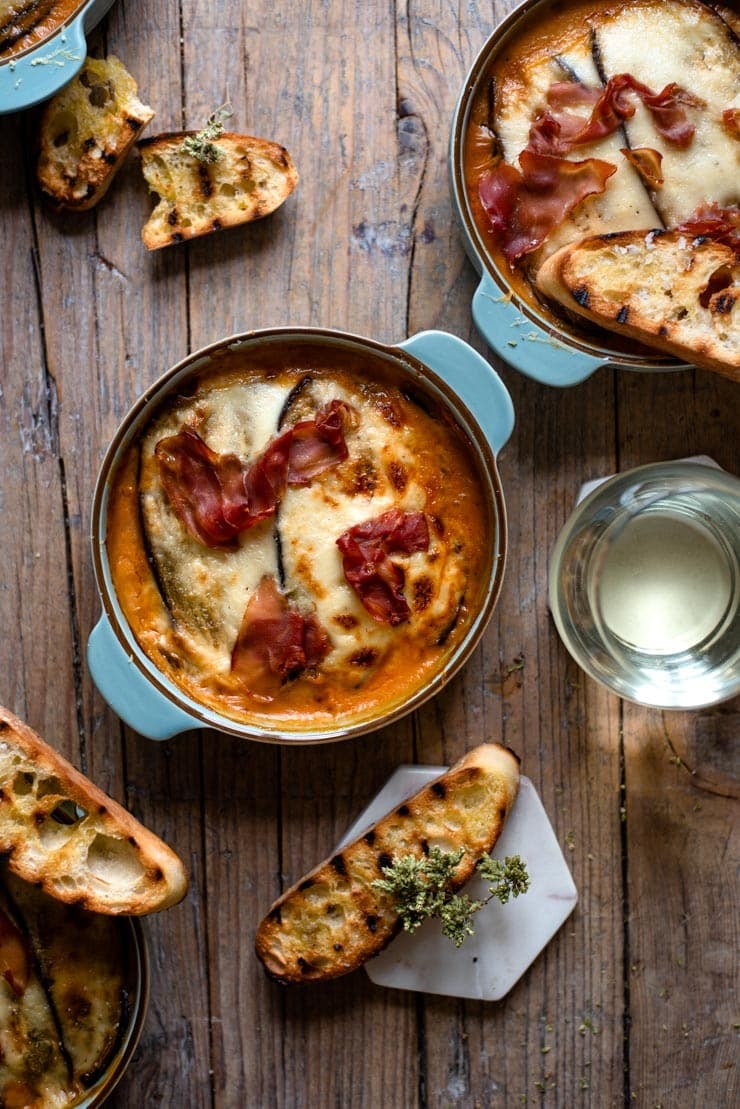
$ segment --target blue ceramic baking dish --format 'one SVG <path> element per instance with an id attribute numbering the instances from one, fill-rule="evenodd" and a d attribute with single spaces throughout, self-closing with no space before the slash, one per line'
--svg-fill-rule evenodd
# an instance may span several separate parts
<path id="1" fill-rule="evenodd" d="M 110 9 L 115 0 L 82 0 L 72 14 L 50 35 L 24 51 L 0 60 L 0 113 L 6 114 L 30 107 L 51 97 L 72 79 L 82 66 L 87 52 L 86 36 Z"/>
<path id="2" fill-rule="evenodd" d="M 189 355 L 150 387 L 124 419 L 104 458 L 95 491 L 92 516 L 92 556 L 104 613 L 90 635 L 87 647 L 88 666 L 97 689 L 119 716 L 136 731 L 153 739 L 165 739 L 192 728 L 207 727 L 265 742 L 312 743 L 347 738 L 379 728 L 415 709 L 439 691 L 462 667 L 479 641 L 491 617 L 501 589 L 506 555 L 506 512 L 495 459 L 513 431 L 514 415 L 511 399 L 503 383 L 487 361 L 460 338 L 438 331 L 422 332 L 393 347 L 341 332 L 310 328 L 279 328 L 233 336 Z M 322 350 L 381 362 L 401 388 L 426 397 L 459 427 L 470 445 L 489 521 L 484 580 L 478 581 L 466 632 L 442 659 L 425 684 L 370 715 L 346 718 L 326 727 L 309 729 L 236 721 L 197 702 L 159 671 L 138 645 L 116 597 L 106 543 L 109 498 L 117 466 L 152 415 L 168 396 L 187 392 L 188 379 L 206 368 L 214 357 L 260 350 L 271 344 L 277 360 L 298 343 L 310 344 L 320 357 Z"/>
<path id="3" fill-rule="evenodd" d="M 537 381 L 554 386 L 571 386 L 582 382 L 599 369 L 606 367 L 642 371 L 661 371 L 688 368 L 668 356 L 657 352 L 628 353 L 613 344 L 608 332 L 583 331 L 564 318 L 555 320 L 535 298 L 526 301 L 513 286 L 506 271 L 491 254 L 472 212 L 465 178 L 464 147 L 473 105 L 486 87 L 494 61 L 512 47 L 512 42 L 523 29 L 537 23 L 552 6 L 551 0 L 524 0 L 494 31 L 476 57 L 462 87 L 453 117 L 449 150 L 449 168 L 452 198 L 466 252 L 480 278 L 472 303 L 472 313 L 477 329 L 494 352 L 514 368 Z M 560 13 L 567 9 L 567 2 L 556 5 Z"/>

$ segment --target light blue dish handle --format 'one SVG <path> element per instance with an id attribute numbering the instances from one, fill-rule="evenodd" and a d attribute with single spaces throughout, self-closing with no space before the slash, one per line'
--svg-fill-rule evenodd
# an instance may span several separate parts
<path id="1" fill-rule="evenodd" d="M 515 423 L 513 403 L 506 387 L 489 362 L 463 340 L 451 334 L 439 331 L 420 332 L 399 344 L 400 349 L 407 351 L 434 370 L 472 412 L 496 456 L 510 437 Z"/>
<path id="2" fill-rule="evenodd" d="M 565 344 L 526 317 L 493 280 L 485 270 L 473 298 L 472 311 L 477 329 L 495 353 L 515 369 L 541 383 L 561 387 L 580 384 L 598 370 L 614 363 L 607 355 L 595 356 Z"/>
<path id="3" fill-rule="evenodd" d="M 33 49 L 0 64 L 0 114 L 25 109 L 50 98 L 72 79 L 82 67 L 87 53 L 86 33 L 102 19 L 112 5 L 113 0 L 89 0 L 67 25 Z"/>
<path id="4" fill-rule="evenodd" d="M 167 697 L 152 685 L 151 681 L 144 675 L 114 633 L 107 615 L 104 613 L 90 634 L 87 646 L 87 661 L 89 670 L 95 685 L 102 696 L 118 716 L 134 730 L 152 740 L 165 740 L 190 729 L 204 727 L 203 722 L 189 715 L 171 703 Z"/>

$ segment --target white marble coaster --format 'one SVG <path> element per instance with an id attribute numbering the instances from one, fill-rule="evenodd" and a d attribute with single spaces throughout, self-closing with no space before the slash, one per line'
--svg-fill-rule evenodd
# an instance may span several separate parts
<path id="1" fill-rule="evenodd" d="M 551 825 L 537 793 L 530 780 L 522 776 L 518 797 L 492 854 L 497 859 L 518 853 L 526 863 L 531 879 L 530 890 L 504 906 L 494 900 L 475 915 L 475 931 L 458 950 L 442 933 L 438 921 L 428 921 L 411 935 L 402 931 L 381 954 L 367 963 L 365 969 L 372 982 L 382 986 L 471 999 L 498 1000 L 508 992 L 566 920 L 577 902 L 577 891 Z M 339 848 L 357 838 L 369 826 L 447 769 L 443 767 L 400 766 L 346 834 Z M 472 897 L 483 899 L 488 891 L 484 882 L 476 876 L 465 888 Z"/>

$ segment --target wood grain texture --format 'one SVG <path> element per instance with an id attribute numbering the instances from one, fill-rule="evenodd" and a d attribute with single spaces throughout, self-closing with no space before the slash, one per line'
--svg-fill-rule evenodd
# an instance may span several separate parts
<path id="1" fill-rule="evenodd" d="M 583 480 L 655 460 L 705 452 L 734 473 L 739 469 L 737 386 L 706 372 L 598 374 L 573 390 L 553 390 L 527 380 L 487 353 L 469 313 L 478 278 L 465 257 L 449 195 L 447 156 L 450 120 L 466 72 L 487 37 L 514 2 L 455 4 L 442 0 L 305 0 L 293 5 L 263 0 L 118 0 L 90 40 L 91 53 L 116 52 L 138 79 L 141 98 L 157 111 L 148 132 L 201 125 L 218 105 L 231 104 L 233 129 L 279 141 L 290 150 L 302 179 L 284 207 L 264 221 L 149 255 L 139 237 L 151 204 L 134 154 L 94 212 L 54 216 L 43 206 L 32 176 L 36 110 L 4 116 L 0 168 L 3 316 L 0 338 L 0 509 L 4 526 L 0 581 L 0 701 L 16 711 L 178 850 L 192 875 L 185 903 L 146 923 L 152 961 L 152 996 L 140 1047 L 109 1105 L 208 1109 L 469 1108 L 495 1106 L 689 1107 L 732 1104 L 738 1093 L 731 990 L 737 975 L 737 912 L 729 885 L 739 855 L 734 831 L 740 703 L 701 713 L 662 713 L 623 703 L 583 676 L 558 639 L 546 605 L 549 556 Z M 89 550 L 90 511 L 98 467 L 116 426 L 140 393 L 186 353 L 231 333 L 285 324 L 334 327 L 394 343 L 428 327 L 449 330 L 489 356 L 513 396 L 517 427 L 497 460 L 507 505 L 509 550 L 502 596 L 482 642 L 462 673 L 435 699 L 393 727 L 350 743 L 284 750 L 203 731 L 154 744 L 122 725 L 94 690 L 83 654 L 99 609 Z M 323 858 L 400 762 L 447 764 L 486 738 L 511 745 L 540 794 L 580 891 L 577 910 L 504 1001 L 488 1004 L 382 990 L 361 974 L 302 991 L 269 983 L 252 953 L 255 927 L 275 896 Z"/>

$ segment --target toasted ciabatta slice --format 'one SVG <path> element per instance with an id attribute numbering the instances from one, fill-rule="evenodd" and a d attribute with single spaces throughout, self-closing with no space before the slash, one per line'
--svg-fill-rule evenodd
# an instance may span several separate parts
<path id="1" fill-rule="evenodd" d="M 42 740 L 29 726 L 0 706 L 0 853 L 8 855 L 8 866 L 15 874 L 60 900 L 100 913 L 138 915 L 166 908 L 182 900 L 188 885 L 181 861 L 171 849 Z"/>
<path id="2" fill-rule="evenodd" d="M 454 766 L 325 862 L 319 865 L 276 901 L 256 932 L 256 953 L 271 976 L 284 983 L 300 983 L 334 978 L 354 970 L 385 947 L 402 927 L 390 895 L 372 886 L 374 881 L 383 877 L 383 869 L 404 855 L 419 858 L 433 846 L 450 852 L 464 847 L 465 852 L 455 873 L 454 888 L 458 889 L 471 877 L 477 860 L 495 845 L 519 789 L 519 759 L 511 750 L 496 744 L 484 744 L 470 751 Z"/>
<path id="3" fill-rule="evenodd" d="M 542 293 L 574 313 L 616 333 L 636 339 L 685 361 L 740 380 L 740 265 L 732 248 L 706 237 L 693 238 L 680 230 L 625 231 L 585 238 L 561 248 L 544 262 L 537 273 L 537 285 Z"/>
<path id="4" fill-rule="evenodd" d="M 212 160 L 203 160 L 188 151 L 184 143 L 197 137 L 198 133 L 184 131 L 159 135 L 144 140 L 139 144 L 143 173 L 151 191 L 160 198 L 142 232 L 143 244 L 151 250 L 259 219 L 275 211 L 293 191 L 298 181 L 298 174 L 287 150 L 275 142 L 236 133 L 223 133 L 209 142 Z"/>
<path id="5" fill-rule="evenodd" d="M 134 143 L 155 113 L 138 99 L 136 82 L 117 57 L 112 55 L 104 59 L 87 58 L 78 74 L 45 105 L 40 124 L 40 151 L 37 166 L 37 177 L 43 193 L 56 207 L 83 210 L 93 207 L 103 196 Z"/>

